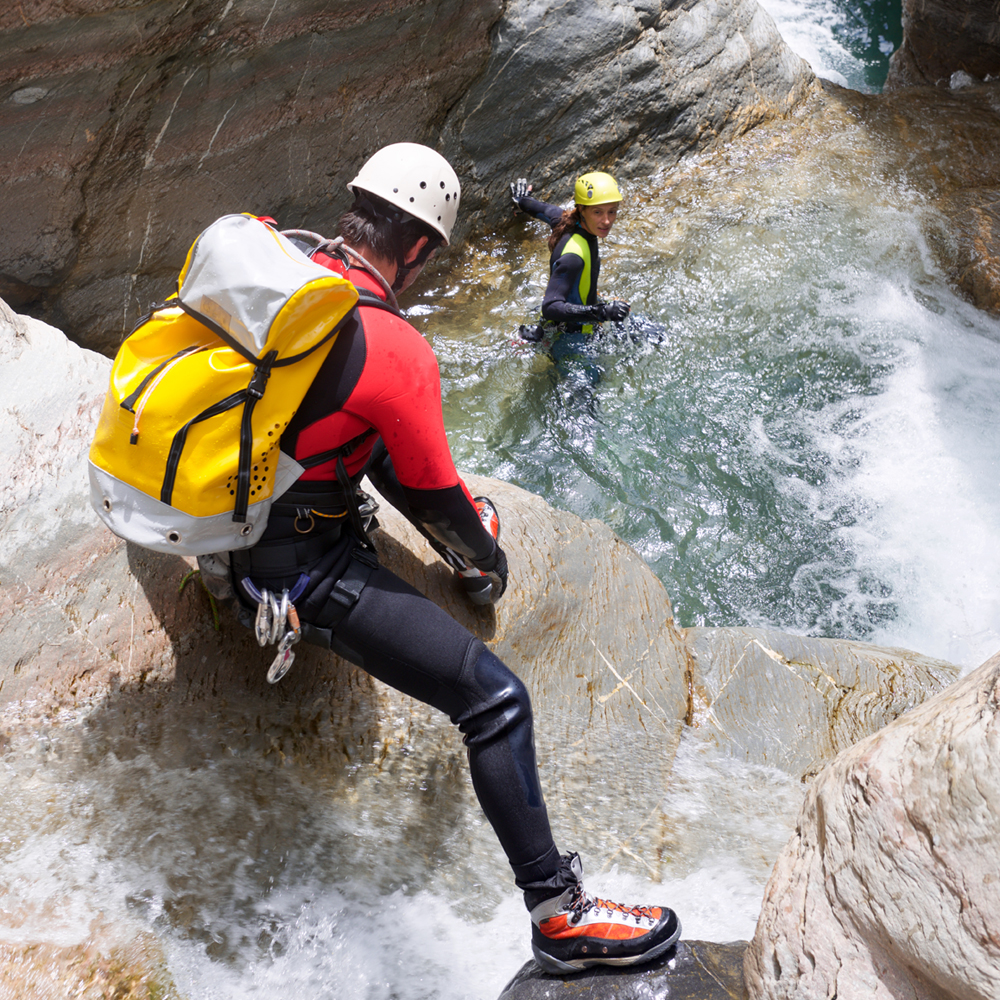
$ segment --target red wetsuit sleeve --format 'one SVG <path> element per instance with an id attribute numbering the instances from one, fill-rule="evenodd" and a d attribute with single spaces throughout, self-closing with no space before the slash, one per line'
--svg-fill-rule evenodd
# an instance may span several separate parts
<path id="1" fill-rule="evenodd" d="M 426 340 L 407 321 L 384 309 L 359 306 L 364 332 L 363 365 L 345 400 L 326 416 L 310 424 L 298 434 L 295 455 L 315 455 L 372 427 L 377 433 L 344 460 L 350 475 L 356 475 L 366 465 L 377 437 L 381 439 L 391 459 L 395 477 L 405 495 L 410 511 L 427 529 L 441 541 L 477 561 L 492 559 L 495 545 L 491 535 L 482 526 L 472 498 L 454 466 L 443 423 L 438 362 Z M 365 273 L 352 268 L 348 277 L 358 286 L 380 294 L 376 283 Z M 332 463 L 309 470 L 303 478 L 323 480 L 332 476 Z"/>
<path id="2" fill-rule="evenodd" d="M 470 494 L 454 466 L 443 423 L 439 368 L 431 347 L 411 325 L 388 313 L 380 312 L 376 323 L 373 309 L 363 311 L 368 354 L 364 371 L 345 409 L 368 421 L 376 428 L 390 456 L 396 476 L 405 493 L 411 510 L 434 536 L 477 561 L 492 557 L 495 546 L 492 538 L 482 525 Z"/>
<path id="3" fill-rule="evenodd" d="M 412 326 L 388 313 L 364 310 L 367 356 L 363 374 L 343 410 L 374 426 L 390 454 L 401 486 L 432 491 L 458 485 L 460 480 L 451 455 L 443 423 L 439 372 L 436 359 L 430 347 Z"/>

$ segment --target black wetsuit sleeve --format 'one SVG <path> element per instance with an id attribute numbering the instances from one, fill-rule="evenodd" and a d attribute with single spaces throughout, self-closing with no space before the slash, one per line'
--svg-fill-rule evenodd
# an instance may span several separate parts
<path id="1" fill-rule="evenodd" d="M 483 526 L 462 485 L 433 490 L 410 488 L 400 484 L 387 449 L 380 439 L 373 449 L 370 462 L 366 470 L 368 477 L 382 496 L 405 517 L 437 548 L 443 543 L 471 560 L 484 570 L 492 569 L 496 560 L 496 543 Z"/>
<path id="2" fill-rule="evenodd" d="M 541 312 L 544 318 L 557 323 L 576 322 L 591 320 L 599 322 L 603 314 L 598 304 L 590 305 L 573 304 L 567 300 L 577 286 L 584 267 L 583 259 L 575 253 L 563 253 L 556 261 L 553 267 L 543 300 Z"/>
<path id="3" fill-rule="evenodd" d="M 552 228 L 562 219 L 563 209 L 556 205 L 549 204 L 529 196 L 526 196 L 518 200 L 518 207 L 526 213 L 542 221 L 547 222 Z"/>

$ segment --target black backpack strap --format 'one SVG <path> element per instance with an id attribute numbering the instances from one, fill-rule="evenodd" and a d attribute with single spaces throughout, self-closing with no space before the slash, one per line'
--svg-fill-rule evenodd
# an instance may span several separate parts
<path id="1" fill-rule="evenodd" d="M 361 288 L 356 288 L 359 298 L 358 304 L 382 309 L 390 312 L 400 318 L 404 318 L 399 310 L 377 295 L 367 289 Z"/>
<path id="2" fill-rule="evenodd" d="M 344 462 L 344 457 L 351 454 L 359 445 L 376 432 L 374 428 L 369 428 L 344 444 L 298 461 L 306 469 L 315 467 L 336 458 L 336 475 L 344 494 L 348 517 L 358 538 L 367 549 L 374 552 L 375 548 L 365 529 L 358 502 L 356 486 L 349 477 Z"/>

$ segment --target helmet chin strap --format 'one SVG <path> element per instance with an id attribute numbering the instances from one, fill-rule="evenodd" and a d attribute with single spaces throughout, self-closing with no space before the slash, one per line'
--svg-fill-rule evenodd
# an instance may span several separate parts
<path id="1" fill-rule="evenodd" d="M 414 260 L 409 263 L 405 262 L 405 255 L 401 255 L 397 262 L 397 273 L 392 285 L 393 291 L 399 292 L 410 272 L 423 266 L 429 258 L 441 244 L 441 240 L 432 240 L 428 238 L 426 243 L 420 250 Z"/>

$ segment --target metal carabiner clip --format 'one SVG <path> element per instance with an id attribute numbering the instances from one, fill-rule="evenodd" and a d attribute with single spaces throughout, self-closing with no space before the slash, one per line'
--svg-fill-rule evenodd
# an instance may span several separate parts
<path id="1" fill-rule="evenodd" d="M 276 594 L 272 592 L 266 592 L 269 600 L 270 610 L 271 614 L 269 638 L 267 643 L 272 644 L 276 643 L 283 634 L 284 630 L 284 623 L 281 613 L 281 605 Z"/>
<path id="2" fill-rule="evenodd" d="M 279 645 L 277 654 L 271 664 L 267 673 L 267 682 L 274 685 L 283 678 L 291 667 L 296 655 L 292 648 L 299 639 L 299 634 L 294 631 L 287 631 L 283 637 Z"/>
<path id="3" fill-rule="evenodd" d="M 259 645 L 263 647 L 274 641 L 271 637 L 273 629 L 272 595 L 265 589 L 260 594 L 255 622 L 255 635 Z"/>

